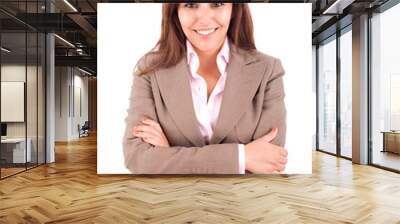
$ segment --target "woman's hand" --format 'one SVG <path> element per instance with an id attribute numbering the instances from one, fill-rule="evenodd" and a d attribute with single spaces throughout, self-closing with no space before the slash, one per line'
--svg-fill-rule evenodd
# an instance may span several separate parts
<path id="1" fill-rule="evenodd" d="M 142 120 L 143 125 L 137 125 L 133 127 L 133 134 L 134 136 L 142 138 L 142 140 L 146 142 L 155 146 L 168 147 L 169 147 L 169 143 L 167 139 L 162 130 L 161 126 L 156 122 L 150 119 L 146 118 L 146 119 Z"/>
<path id="2" fill-rule="evenodd" d="M 283 171 L 287 162 L 287 157 L 288 153 L 286 149 L 269 143 L 271 141 L 275 138 L 278 131 L 277 128 L 273 128 L 269 133 L 245 145 L 245 157 L 246 161 L 245 164 L 246 170 L 253 172 L 251 173 L 267 174 L 274 173 L 278 172 L 279 173 Z"/>

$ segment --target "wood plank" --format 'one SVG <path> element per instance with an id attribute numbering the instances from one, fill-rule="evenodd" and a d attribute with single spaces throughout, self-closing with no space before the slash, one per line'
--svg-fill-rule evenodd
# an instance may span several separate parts
<path id="1" fill-rule="evenodd" d="M 0 223 L 79 223 L 83 222 L 98 223 L 245 223 L 253 222 L 262 223 L 400 223 L 400 175 L 373 167 L 353 164 L 349 161 L 318 152 L 313 152 L 313 175 L 228 175 L 183 175 L 156 176 L 146 175 L 135 176 L 123 175 L 96 175 L 96 136 L 92 136 L 67 143 L 56 144 L 56 163 L 45 165 L 0 181 Z"/>

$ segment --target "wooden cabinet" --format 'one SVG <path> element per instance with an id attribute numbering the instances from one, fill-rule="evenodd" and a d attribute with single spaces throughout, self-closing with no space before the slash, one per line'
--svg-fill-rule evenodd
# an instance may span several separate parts
<path id="1" fill-rule="evenodd" d="M 387 132 L 382 132 L 383 134 L 383 152 L 391 152 L 395 153 L 400 154 L 400 131 L 391 131 Z"/>

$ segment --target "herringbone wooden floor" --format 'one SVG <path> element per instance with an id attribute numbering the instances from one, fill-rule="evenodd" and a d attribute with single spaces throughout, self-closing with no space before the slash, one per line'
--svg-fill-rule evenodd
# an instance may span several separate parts
<path id="1" fill-rule="evenodd" d="M 1 181 L 0 182 L 0 223 L 180 223 L 374 223 L 400 223 L 400 175 L 368 166 L 353 165 L 351 162 L 318 152 L 313 152 L 313 175 L 267 176 L 260 175 L 234 176 L 100 176 L 96 174 L 96 137 L 89 137 L 79 141 L 56 145 L 56 163 L 39 167 Z"/>

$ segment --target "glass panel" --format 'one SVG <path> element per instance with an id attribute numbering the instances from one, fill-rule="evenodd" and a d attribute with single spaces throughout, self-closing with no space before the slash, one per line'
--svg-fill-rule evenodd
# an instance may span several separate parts
<path id="1" fill-rule="evenodd" d="M 27 139 L 28 147 L 27 149 L 31 151 L 30 156 L 31 157 L 27 164 L 28 168 L 32 167 L 37 165 L 37 156 L 38 158 L 37 149 L 37 134 L 38 130 L 37 121 L 37 102 L 37 76 L 38 70 L 37 66 L 38 60 L 37 53 L 38 55 L 37 42 L 38 40 L 36 32 L 27 33 L 28 43 L 27 50 L 28 54 L 27 69 L 27 109 Z"/>
<path id="2" fill-rule="evenodd" d="M 38 37 L 39 39 L 38 44 L 39 42 L 38 49 L 38 61 L 39 59 L 38 68 L 38 75 L 37 79 L 38 83 L 38 164 L 42 164 L 45 163 L 45 61 L 46 57 L 45 50 L 45 34 L 39 33 Z"/>
<path id="3" fill-rule="evenodd" d="M 2 46 L 1 55 L 1 121 L 3 130 L 1 144 L 2 178 L 21 171 L 25 170 L 26 161 L 30 159 L 30 150 L 26 151 L 26 134 L 25 105 L 26 83 L 26 34 L 21 32 L 22 33 L 1 33 L 1 44 Z"/>
<path id="4" fill-rule="evenodd" d="M 0 61 L 1 67 L 1 101 L 2 143 L 0 146 L 0 177 L 3 178 L 10 175 L 45 162 L 45 68 L 45 35 L 39 32 L 32 27 L 25 24 L 0 12 L 0 22 L 1 57 Z M 12 13 L 15 17 L 29 20 L 31 24 L 36 24 L 35 17 L 31 13 L 45 13 L 45 0 L 39 1 L 0 1 L 0 7 Z"/>
<path id="5" fill-rule="evenodd" d="M 340 108 L 341 112 L 340 116 L 341 124 L 341 155 L 351 158 L 352 156 L 352 34 L 351 30 L 343 34 L 340 38 L 340 61 L 341 67 L 340 99 Z"/>
<path id="6" fill-rule="evenodd" d="M 316 118 L 316 94 L 317 96 L 316 89 L 316 83 L 317 77 L 316 79 L 317 74 L 316 67 L 317 69 L 316 45 L 313 45 L 312 48 L 312 90 L 313 94 L 312 101 L 313 108 L 312 109 L 313 112 L 312 117 Z M 313 134 L 312 138 L 313 146 L 313 150 L 316 150 L 317 146 L 316 148 L 316 119 L 313 119 Z"/>
<path id="7" fill-rule="evenodd" d="M 319 67 L 318 76 L 318 86 L 319 84 L 318 93 L 318 106 L 319 120 L 318 127 L 319 131 L 318 136 L 319 149 L 325 151 L 336 154 L 336 42 L 335 37 L 333 40 L 325 44 L 319 46 L 318 51 L 318 63 Z"/>
<path id="8" fill-rule="evenodd" d="M 371 20 L 372 26 L 372 83 L 372 110 L 371 114 L 372 118 L 372 163 L 393 169 L 400 170 L 400 77 L 400 64 L 398 60 L 400 57 L 400 34 L 398 31 L 398 24 L 400 20 L 400 3 L 392 8 L 380 14 L 375 14 Z"/>

